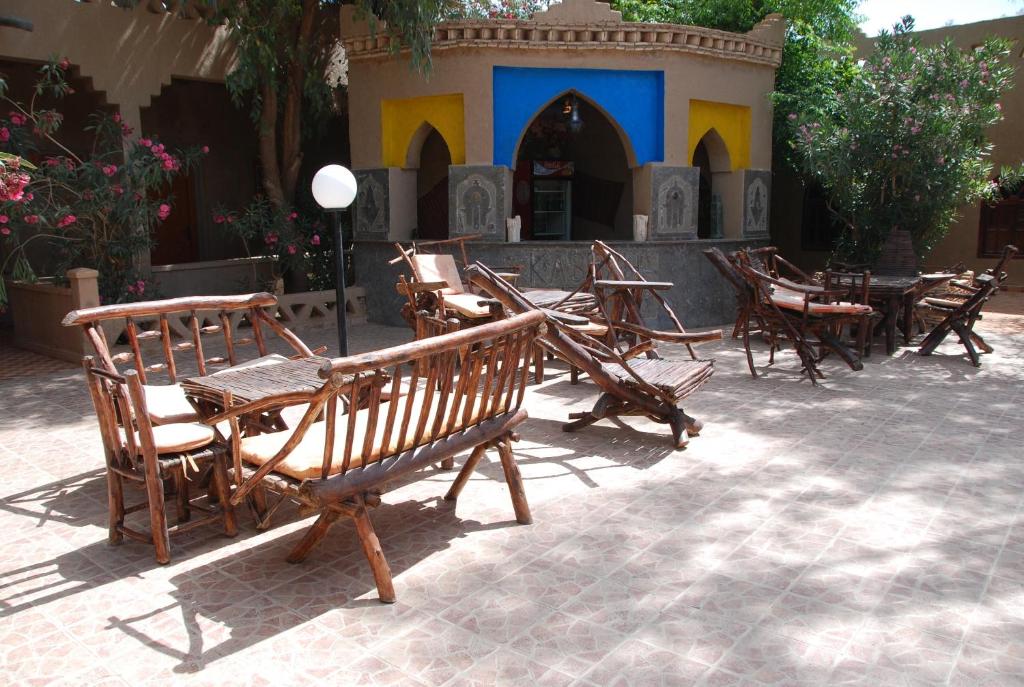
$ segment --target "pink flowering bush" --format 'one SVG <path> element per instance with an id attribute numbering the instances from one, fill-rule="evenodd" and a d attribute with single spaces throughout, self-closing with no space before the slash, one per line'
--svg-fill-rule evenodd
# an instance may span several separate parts
<path id="1" fill-rule="evenodd" d="M 974 51 L 962 51 L 949 41 L 925 46 L 912 34 L 913 20 L 907 17 L 890 32 L 880 34 L 873 52 L 862 63 L 848 63 L 849 81 L 845 87 L 813 103 L 801 103 L 801 112 L 786 115 L 792 130 L 792 144 L 806 171 L 830 192 L 832 209 L 845 228 L 836 251 L 839 257 L 858 262 L 873 262 L 891 229 L 909 229 L 919 256 L 926 254 L 948 231 L 960 206 L 993 197 L 998 190 L 988 158 L 992 148 L 986 129 L 1004 118 L 999 100 L 1013 82 L 1008 41 L 992 38 Z M 1003 176 L 1017 176 L 1013 170 L 1004 170 Z"/>
<path id="2" fill-rule="evenodd" d="M 333 237 L 319 211 L 302 212 L 291 209 L 278 209 L 266 197 L 258 196 L 246 207 L 234 212 L 220 208 L 214 211 L 212 221 L 224 232 L 240 239 L 248 256 L 275 255 L 274 277 L 302 278 L 312 290 L 334 288 Z"/>
<path id="3" fill-rule="evenodd" d="M 131 139 L 133 131 L 121 121 L 121 114 L 95 113 L 87 129 L 94 137 L 88 156 L 72 150 L 62 143 L 59 136 L 63 119 L 56 106 L 71 89 L 66 80 L 67 61 L 60 60 L 41 66 L 34 98 L 26 105 L 9 97 L 0 78 L 0 214 L 4 219 L 0 233 L 0 272 L 9 272 L 18 279 L 33 279 L 38 271 L 30 263 L 31 255 L 46 255 L 47 270 L 62 276 L 71 267 L 91 267 L 99 271 L 100 298 L 106 303 L 141 299 L 149 295 L 134 266 L 138 255 L 149 253 L 156 225 L 170 216 L 174 201 L 165 193 L 174 177 L 198 161 L 202 154 L 199 150 L 172 151 L 152 138 Z M 33 250 L 31 245 L 46 242 L 48 251 Z M 0 308 L 7 301 L 0 282 Z"/>

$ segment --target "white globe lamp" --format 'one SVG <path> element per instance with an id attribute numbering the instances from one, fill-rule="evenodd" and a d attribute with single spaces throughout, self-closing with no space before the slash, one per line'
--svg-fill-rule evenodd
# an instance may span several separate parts
<path id="1" fill-rule="evenodd" d="M 324 167 L 317 171 L 312 182 L 312 193 L 317 203 L 326 210 L 338 210 L 348 208 L 355 199 L 357 191 L 356 179 L 350 170 L 340 165 L 332 164 Z"/>
<path id="2" fill-rule="evenodd" d="M 336 213 L 347 208 L 354 202 L 357 192 L 357 182 L 351 171 L 340 165 L 332 164 L 324 167 L 317 171 L 312 181 L 312 194 L 317 203 L 331 215 L 334 225 L 336 268 L 336 311 L 339 349 L 342 356 L 348 356 L 345 290 L 345 255 L 341 226 Z"/>

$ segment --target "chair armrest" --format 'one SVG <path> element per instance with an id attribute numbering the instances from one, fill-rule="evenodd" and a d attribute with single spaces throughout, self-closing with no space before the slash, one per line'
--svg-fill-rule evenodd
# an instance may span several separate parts
<path id="1" fill-rule="evenodd" d="M 402 295 L 406 295 L 410 293 L 415 294 L 430 291 L 436 291 L 449 288 L 449 284 L 445 281 L 439 281 L 435 282 L 416 282 L 396 283 L 395 287 L 397 292 Z"/>
<path id="2" fill-rule="evenodd" d="M 633 289 L 666 290 L 673 288 L 674 283 L 670 282 L 656 282 L 637 280 L 639 281 L 619 280 L 602 280 L 594 280 L 594 286 L 599 287 L 620 289 L 624 288 Z"/>
<path id="3" fill-rule="evenodd" d="M 615 321 L 612 325 L 614 329 L 625 330 L 645 337 L 670 343 L 693 344 L 721 340 L 723 336 L 722 330 L 712 330 L 701 332 L 678 332 L 655 330 L 634 323 L 623 321 Z"/>

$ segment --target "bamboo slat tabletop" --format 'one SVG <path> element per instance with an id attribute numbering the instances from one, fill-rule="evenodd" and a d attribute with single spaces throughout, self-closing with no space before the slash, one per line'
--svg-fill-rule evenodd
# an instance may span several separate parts
<path id="1" fill-rule="evenodd" d="M 221 402 L 225 391 L 231 391 L 236 402 L 250 402 L 281 393 L 314 391 L 322 386 L 326 380 L 319 378 L 318 371 L 322 364 L 328 360 L 320 356 L 294 360 L 287 360 L 272 364 L 229 370 L 214 375 L 186 378 L 181 381 L 182 388 L 188 396 L 217 403 Z"/>

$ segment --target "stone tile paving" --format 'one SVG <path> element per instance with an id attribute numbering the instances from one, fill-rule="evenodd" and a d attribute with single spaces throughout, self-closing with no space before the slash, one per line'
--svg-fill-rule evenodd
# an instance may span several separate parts
<path id="1" fill-rule="evenodd" d="M 531 387 L 526 403 L 531 415 L 516 449 L 535 518 L 533 526 L 516 526 L 496 457 L 488 456 L 455 508 L 438 501 L 455 473 L 439 471 L 393 490 L 372 516 L 395 574 L 398 603 L 381 605 L 351 527 L 342 524 L 305 563 L 291 567 L 283 556 L 310 523 L 291 511 L 272 530 L 258 534 L 243 512 L 243 532 L 233 541 L 205 529 L 174 541 L 172 564 L 158 567 L 143 544 L 106 545 L 105 489 L 98 434 L 80 374 L 75 369 L 0 382 L 0 526 L 0 671 L 6 684 L 115 685 L 215 684 L 516 685 L 1011 685 L 1024 683 L 1024 466 L 1018 431 L 1024 416 L 1024 337 L 998 331 L 989 336 L 997 351 L 975 370 L 951 343 L 929 359 L 902 348 L 892 359 L 877 355 L 857 374 L 829 360 L 821 388 L 799 378 L 790 352 L 760 380 L 750 379 L 740 347 L 732 340 L 701 349 L 719 361 L 713 381 L 686 405 L 707 427 L 684 451 L 670 451 L 664 427 L 642 420 L 603 422 L 575 435 L 559 431 L 568 409 L 586 408 L 596 395 L 593 385 L 570 386 L 565 368 L 555 363 L 544 385 Z M 354 351 L 404 340 L 406 331 L 366 325 L 353 331 Z M 329 328 L 301 333 L 312 345 L 331 338 Z"/>

